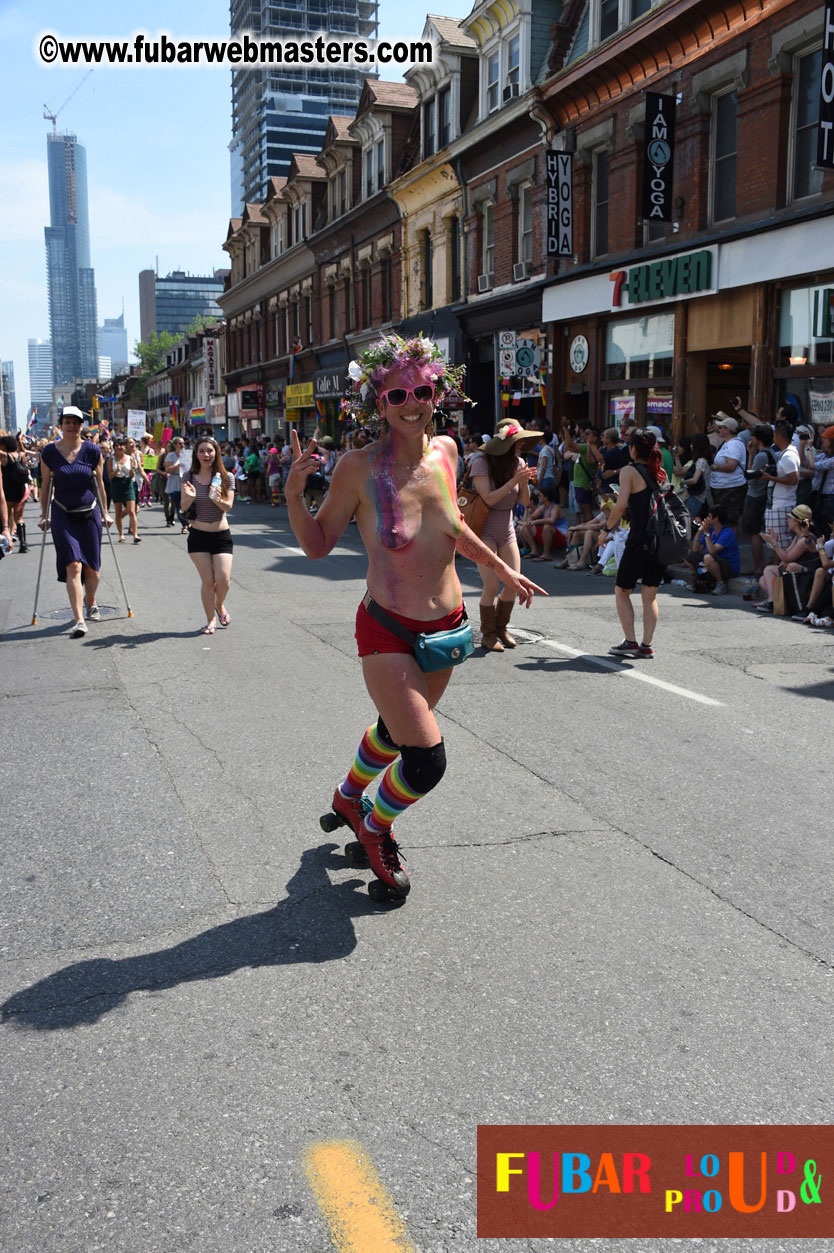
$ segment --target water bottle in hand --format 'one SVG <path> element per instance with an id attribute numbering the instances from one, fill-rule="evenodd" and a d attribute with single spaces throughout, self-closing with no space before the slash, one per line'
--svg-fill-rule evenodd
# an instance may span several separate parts
<path id="1" fill-rule="evenodd" d="M 215 473 L 212 478 L 209 491 L 209 495 L 212 500 L 216 502 L 220 499 L 222 483 L 222 478 L 219 473 Z"/>

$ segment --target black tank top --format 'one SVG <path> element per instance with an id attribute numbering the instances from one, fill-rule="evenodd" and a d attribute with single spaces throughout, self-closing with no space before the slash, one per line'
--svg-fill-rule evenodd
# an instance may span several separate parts
<path id="1" fill-rule="evenodd" d="M 629 492 L 628 509 L 629 529 L 627 542 L 631 544 L 638 543 L 642 544 L 645 539 L 651 503 L 652 492 L 647 484 L 642 490 Z M 635 464 L 634 468 L 641 472 Z"/>

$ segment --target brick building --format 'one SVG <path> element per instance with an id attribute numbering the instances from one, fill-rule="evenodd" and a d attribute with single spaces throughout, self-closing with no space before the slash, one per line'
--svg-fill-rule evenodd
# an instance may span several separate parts
<path id="1" fill-rule="evenodd" d="M 814 169 L 824 7 L 800 0 L 759 0 L 753 5 L 674 0 L 656 7 L 592 0 L 556 31 L 548 78 L 541 88 L 541 102 L 553 119 L 554 146 L 574 155 L 574 249 L 545 291 L 543 309 L 553 347 L 554 411 L 607 426 L 618 414 L 633 409 L 639 421 L 673 423 L 678 430 L 703 429 L 707 416 L 740 395 L 746 406 L 768 418 L 788 395 L 796 399 L 806 419 L 834 420 L 834 359 L 829 316 L 827 334 L 814 335 L 814 308 L 834 286 L 834 174 Z M 648 223 L 641 214 L 646 90 L 675 99 L 674 223 Z"/>

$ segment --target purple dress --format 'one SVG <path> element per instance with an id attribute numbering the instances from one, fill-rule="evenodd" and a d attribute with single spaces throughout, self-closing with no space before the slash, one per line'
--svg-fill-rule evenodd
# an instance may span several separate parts
<path id="1" fill-rule="evenodd" d="M 42 459 L 53 475 L 54 494 L 51 511 L 51 532 L 56 553 L 57 575 L 59 582 L 67 582 L 67 564 L 78 561 L 96 571 L 100 569 L 102 523 L 93 486 L 94 471 L 102 456 L 100 449 L 92 441 L 84 441 L 74 461 L 68 462 L 54 444 L 48 444 L 42 451 Z M 69 511 L 84 509 L 95 505 L 94 514 L 85 520 Z"/>

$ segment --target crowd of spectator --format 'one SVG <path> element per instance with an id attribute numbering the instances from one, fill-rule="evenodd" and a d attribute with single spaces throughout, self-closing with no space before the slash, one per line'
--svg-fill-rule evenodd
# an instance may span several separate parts
<path id="1" fill-rule="evenodd" d="M 802 422 L 794 404 L 781 405 L 771 426 L 744 408 L 739 397 L 712 417 L 705 430 L 670 444 L 661 426 L 648 427 L 657 437 L 667 478 L 686 506 L 692 520 L 691 547 L 684 564 L 694 590 L 721 596 L 741 573 L 752 576 L 744 595 L 751 600 L 759 588 L 758 611 L 773 612 L 773 585 L 786 574 L 798 575 L 801 603 L 795 617 L 832 620 L 831 572 L 834 561 L 834 425 L 820 430 Z M 627 516 L 610 535 L 606 518 L 616 501 L 620 471 L 630 460 L 629 440 L 635 421 L 625 417 L 619 425 L 605 428 L 565 422 L 558 431 L 535 419 L 524 424 L 536 436 L 518 444 L 518 454 L 534 472 L 529 504 L 516 504 L 513 519 L 520 557 L 538 562 L 553 561 L 556 568 L 615 575 L 628 531 Z M 114 478 L 124 476 L 128 456 L 136 487 L 136 512 L 161 502 L 169 526 L 179 519 L 184 534 L 188 523 L 179 510 L 180 475 L 169 470 L 183 453 L 187 462 L 189 441 L 178 436 L 163 447 L 147 435 L 138 448 L 102 430 L 90 436 L 105 452 L 104 482 L 110 504 Z M 283 488 L 293 458 L 288 438 L 262 436 L 221 442 L 223 465 L 235 481 L 237 504 L 266 503 L 277 509 L 286 504 Z M 0 461 L 7 490 L 10 543 L 24 553 L 27 549 L 22 509 L 29 495 L 38 500 L 40 455 L 46 440 L 27 441 L 21 435 L 0 437 Z M 339 458 L 351 448 L 363 447 L 375 433 L 358 426 L 335 439 L 319 435 L 300 438 L 303 450 L 316 437 L 319 471 L 309 478 L 304 500 L 312 513 L 320 506 Z M 458 481 L 462 483 L 491 433 L 480 433 L 465 420 L 441 429 L 454 437 L 459 450 Z M 17 489 L 24 468 L 28 479 L 24 492 Z M 137 527 L 132 516 L 129 527 L 136 537 Z"/>

